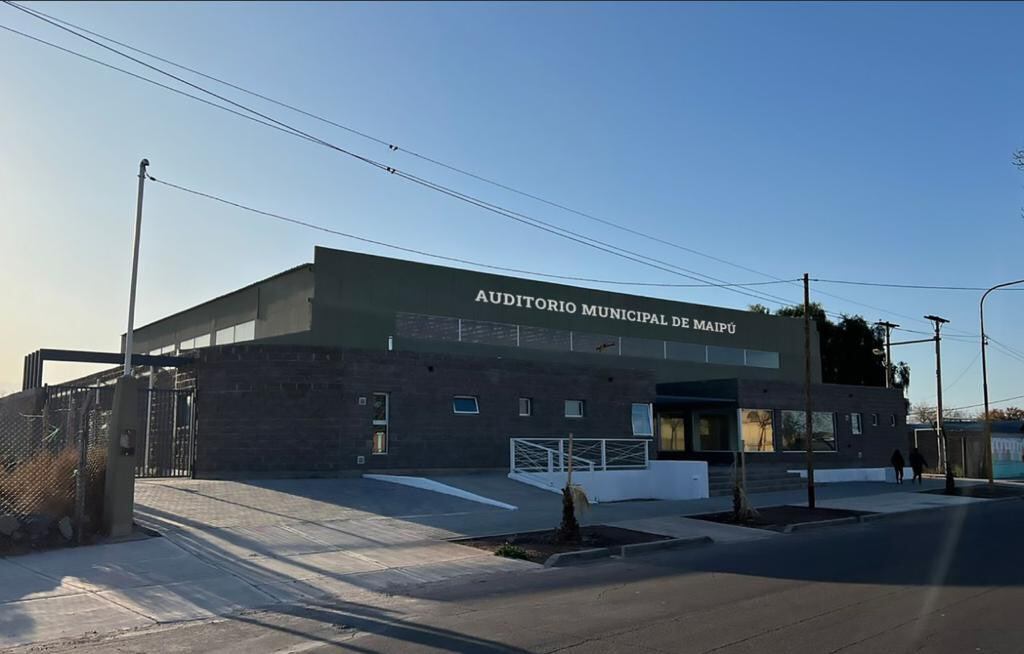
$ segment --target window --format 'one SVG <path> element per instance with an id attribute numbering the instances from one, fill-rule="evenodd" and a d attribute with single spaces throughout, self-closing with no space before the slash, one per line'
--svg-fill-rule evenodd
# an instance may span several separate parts
<path id="1" fill-rule="evenodd" d="M 805 431 L 805 413 L 801 411 L 782 411 L 782 449 L 788 451 L 805 451 L 806 447 L 804 439 Z M 815 451 L 836 451 L 834 416 L 831 412 L 813 412 L 812 417 L 812 446 Z"/>
<path id="2" fill-rule="evenodd" d="M 180 342 L 179 347 L 180 351 L 183 351 L 193 349 L 195 346 L 195 338 L 190 338 L 192 339 L 187 339 Z"/>
<path id="3" fill-rule="evenodd" d="M 234 343 L 234 326 L 216 330 L 215 337 L 215 345 L 222 345 Z"/>
<path id="4" fill-rule="evenodd" d="M 731 424 L 732 420 L 729 415 L 708 413 L 700 414 L 697 423 L 698 448 L 702 451 L 732 451 Z"/>
<path id="5" fill-rule="evenodd" d="M 632 432 L 634 436 L 653 436 L 652 412 L 651 405 L 647 403 L 633 403 L 631 411 Z"/>
<path id="6" fill-rule="evenodd" d="M 371 454 L 378 455 L 387 454 L 388 448 L 389 402 L 389 394 L 384 392 L 373 392 L 372 413 L 372 423 L 373 427 L 371 447 Z"/>
<path id="7" fill-rule="evenodd" d="M 454 414 L 479 414 L 479 409 L 477 397 L 473 396 L 454 396 L 452 405 Z"/>
<path id="8" fill-rule="evenodd" d="M 565 412 L 565 417 L 578 418 L 582 418 L 584 415 L 584 400 L 565 400 L 564 406 Z"/>
<path id="9" fill-rule="evenodd" d="M 521 397 L 518 400 L 519 409 L 518 415 L 520 416 L 527 417 L 532 415 L 532 402 L 531 398 Z"/>
<path id="10" fill-rule="evenodd" d="M 211 339 L 210 334 L 203 334 L 195 337 L 194 342 L 194 348 L 202 348 L 210 346 Z"/>
<path id="11" fill-rule="evenodd" d="M 671 416 L 659 415 L 659 421 L 660 451 L 685 451 L 685 418 L 681 416 Z"/>
<path id="12" fill-rule="evenodd" d="M 240 342 L 254 340 L 255 336 L 255 320 L 239 324 L 234 326 L 234 342 Z"/>
<path id="13" fill-rule="evenodd" d="M 895 414 L 891 414 L 890 419 L 890 426 L 894 428 L 897 426 L 897 419 Z"/>
<path id="14" fill-rule="evenodd" d="M 878 427 L 879 425 L 879 415 L 876 413 L 872 413 L 871 416 L 871 426 L 874 427 Z"/>
<path id="15" fill-rule="evenodd" d="M 852 434 L 856 435 L 860 435 L 863 433 L 862 424 L 862 415 L 859 413 L 851 413 L 850 416 L 851 430 Z"/>
<path id="16" fill-rule="evenodd" d="M 753 367 L 771 368 L 776 369 L 780 367 L 779 357 L 779 353 L 774 352 L 751 350 L 745 350 L 745 365 Z"/>
<path id="17" fill-rule="evenodd" d="M 773 428 L 773 412 L 769 410 L 761 410 L 741 409 L 741 427 L 743 446 L 743 450 L 747 452 L 774 452 Z"/>
<path id="18" fill-rule="evenodd" d="M 708 363 L 727 365 L 741 366 L 745 365 L 745 357 L 744 350 L 730 347 L 714 346 L 708 346 L 707 351 Z"/>

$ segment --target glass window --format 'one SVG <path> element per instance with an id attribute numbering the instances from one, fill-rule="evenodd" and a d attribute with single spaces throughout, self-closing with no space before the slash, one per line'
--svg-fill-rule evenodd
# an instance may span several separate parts
<path id="1" fill-rule="evenodd" d="M 371 454 L 378 455 L 387 454 L 388 436 L 387 425 L 375 427 L 373 431 L 371 449 Z"/>
<path id="2" fill-rule="evenodd" d="M 791 451 L 805 451 L 806 447 L 804 439 L 805 431 L 805 413 L 801 411 L 782 411 L 782 445 L 784 450 Z M 836 451 L 834 416 L 831 412 L 813 412 L 812 417 L 812 446 L 815 451 Z"/>
<path id="3" fill-rule="evenodd" d="M 879 425 L 879 415 L 876 413 L 872 413 L 871 416 L 871 423 L 872 427 L 878 427 Z"/>
<path id="4" fill-rule="evenodd" d="M 388 450 L 389 412 L 389 394 L 384 392 L 374 392 L 372 402 L 372 422 L 373 428 L 371 446 L 371 454 L 376 455 L 380 455 L 387 454 Z"/>
<path id="5" fill-rule="evenodd" d="M 230 344 L 234 342 L 234 326 L 216 330 L 215 339 L 215 344 L 218 345 Z"/>
<path id="6" fill-rule="evenodd" d="M 707 347 L 703 345 L 688 343 L 669 341 L 665 345 L 666 351 L 666 358 L 670 360 L 674 360 L 707 363 Z"/>
<path id="7" fill-rule="evenodd" d="M 204 334 L 199 336 L 195 337 L 194 342 L 194 348 L 202 348 L 210 346 L 211 339 L 210 334 Z"/>
<path id="8" fill-rule="evenodd" d="M 454 414 L 478 414 L 479 410 L 477 397 L 473 396 L 454 396 L 452 405 Z"/>
<path id="9" fill-rule="evenodd" d="M 565 400 L 565 417 L 583 418 L 584 414 L 584 400 Z"/>
<path id="10" fill-rule="evenodd" d="M 372 420 L 374 425 L 383 424 L 387 424 L 388 420 L 389 401 L 389 397 L 387 393 L 374 393 L 372 408 L 373 414 Z"/>
<path id="11" fill-rule="evenodd" d="M 894 428 L 897 426 L 897 421 L 896 416 L 895 414 L 891 414 L 890 419 L 890 426 Z"/>
<path id="12" fill-rule="evenodd" d="M 736 348 L 716 346 L 707 346 L 707 351 L 708 363 L 741 366 L 745 365 L 744 350 Z"/>
<path id="13" fill-rule="evenodd" d="M 631 411 L 632 432 L 634 436 L 653 436 L 652 412 L 651 405 L 647 403 L 633 403 Z"/>
<path id="14" fill-rule="evenodd" d="M 181 351 L 189 350 L 194 348 L 195 338 L 190 338 L 192 339 L 187 339 L 180 342 L 179 347 Z"/>
<path id="15" fill-rule="evenodd" d="M 660 451 L 685 451 L 685 418 L 678 416 L 659 416 L 659 434 L 661 442 L 660 447 Z"/>
<path id="16" fill-rule="evenodd" d="M 861 435 L 863 430 L 862 429 L 862 415 L 859 413 L 850 413 L 851 430 L 852 434 L 857 435 Z"/>
<path id="17" fill-rule="evenodd" d="M 531 398 L 520 397 L 518 401 L 519 407 L 519 416 L 532 416 L 532 402 Z"/>
<path id="18" fill-rule="evenodd" d="M 779 353 L 775 352 L 760 351 L 754 350 L 745 350 L 745 365 L 753 367 L 771 368 L 776 369 L 780 367 L 779 360 Z"/>
<path id="19" fill-rule="evenodd" d="M 235 342 L 240 342 L 254 340 L 255 336 L 255 321 L 247 321 L 249 322 L 242 323 L 235 326 L 234 338 Z"/>
<path id="20" fill-rule="evenodd" d="M 699 449 L 703 451 L 731 451 L 730 424 L 730 417 L 722 414 L 700 414 L 697 425 L 698 431 Z"/>
<path id="21" fill-rule="evenodd" d="M 742 421 L 741 427 L 744 452 L 774 452 L 773 427 L 773 412 L 769 410 L 762 410 L 740 409 Z"/>

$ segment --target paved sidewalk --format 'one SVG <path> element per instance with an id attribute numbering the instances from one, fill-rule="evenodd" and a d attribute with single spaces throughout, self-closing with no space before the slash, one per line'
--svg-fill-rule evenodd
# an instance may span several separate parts
<path id="1" fill-rule="evenodd" d="M 510 572 L 546 573 L 534 564 L 495 557 L 483 551 L 447 542 L 451 538 L 553 528 L 561 513 L 558 495 L 505 485 L 494 477 L 469 479 L 478 488 L 491 487 L 517 500 L 521 510 L 510 511 L 424 490 L 363 479 L 286 480 L 247 482 L 176 480 L 148 480 L 137 483 L 137 522 L 160 532 L 164 537 L 0 559 L 0 647 L 228 614 L 272 604 L 335 597 L 351 602 L 378 605 L 384 594 L 397 594 L 429 582 Z M 775 533 L 688 519 L 684 515 L 729 509 L 730 497 L 685 502 L 639 501 L 595 505 L 581 516 L 585 524 L 604 523 L 679 537 L 710 535 L 718 543 L 785 537 Z M 891 512 L 987 501 L 978 499 L 913 493 L 913 488 L 882 484 L 858 483 L 818 486 L 820 506 Z M 803 490 L 752 495 L 755 506 L 801 503 L 805 498 Z"/>

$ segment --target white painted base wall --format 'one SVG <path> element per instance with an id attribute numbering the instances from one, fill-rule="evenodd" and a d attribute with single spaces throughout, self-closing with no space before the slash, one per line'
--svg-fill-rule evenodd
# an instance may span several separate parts
<path id="1" fill-rule="evenodd" d="M 573 482 L 582 486 L 591 502 L 595 503 L 639 499 L 682 500 L 707 498 L 709 494 L 707 462 L 698 461 L 650 461 L 647 469 L 585 472 L 573 471 Z M 523 473 L 510 472 L 508 478 L 559 494 L 566 483 L 567 474 L 563 472 Z"/>
<path id="2" fill-rule="evenodd" d="M 814 478 L 816 483 L 861 482 L 877 482 L 896 483 L 895 470 L 892 466 L 885 468 L 856 468 L 834 469 L 815 469 Z M 909 467 L 904 467 L 904 479 L 908 481 L 913 478 L 913 470 Z M 803 478 L 807 477 L 807 469 L 790 469 L 788 473 L 797 473 Z"/>

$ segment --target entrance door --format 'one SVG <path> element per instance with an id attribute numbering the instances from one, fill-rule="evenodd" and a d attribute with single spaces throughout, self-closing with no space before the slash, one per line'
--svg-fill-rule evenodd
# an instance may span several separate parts
<path id="1" fill-rule="evenodd" d="M 659 451 L 664 452 L 682 452 L 686 450 L 686 446 L 685 442 L 686 438 L 686 420 L 684 415 L 680 414 L 659 414 Z"/>

